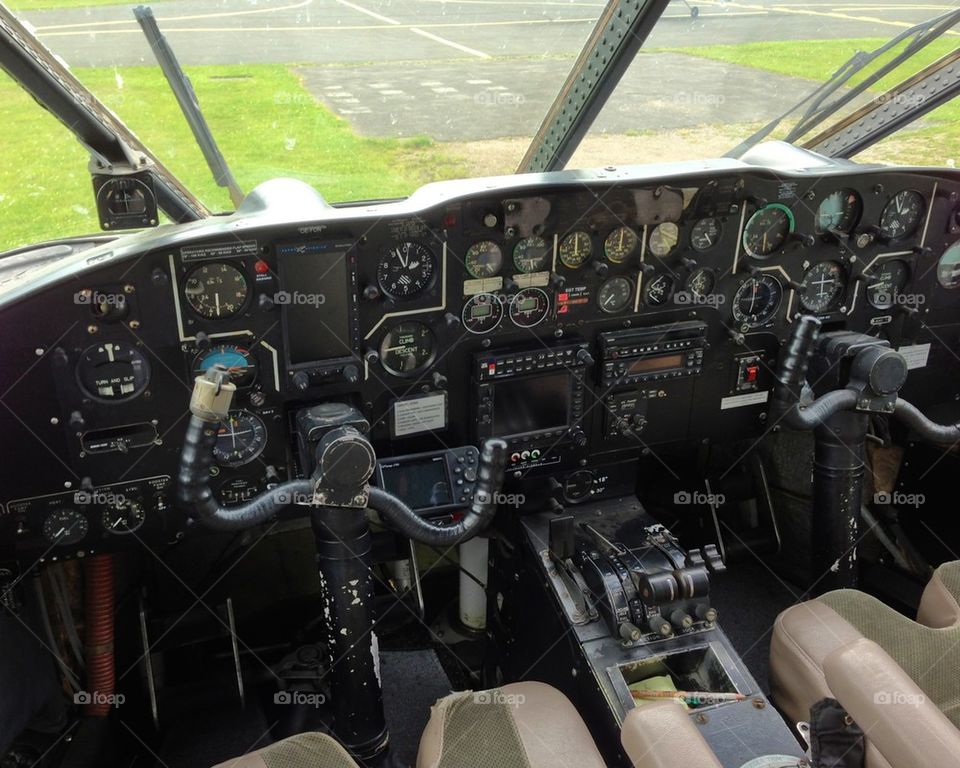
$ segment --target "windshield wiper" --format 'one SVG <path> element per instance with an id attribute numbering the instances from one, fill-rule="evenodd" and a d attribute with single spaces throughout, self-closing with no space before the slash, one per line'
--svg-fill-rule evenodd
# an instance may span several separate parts
<path id="1" fill-rule="evenodd" d="M 160 30 L 151 8 L 147 6 L 137 6 L 133 11 L 135 17 L 142 29 L 195 138 L 218 186 L 227 188 L 233 203 L 237 207 L 244 200 L 244 195 L 220 150 L 199 105 L 198 100 L 189 79 L 184 72 L 167 40 Z"/>
<path id="2" fill-rule="evenodd" d="M 793 143 L 811 131 L 917 53 L 951 29 L 960 21 L 960 7 L 917 24 L 897 35 L 881 46 L 870 52 L 858 51 L 849 59 L 826 81 L 805 97 L 727 153 L 727 157 L 739 158 L 749 149 L 767 137 L 786 119 L 801 109 L 805 108 L 798 122 L 784 137 L 785 142 Z M 909 40 L 903 50 L 859 83 L 831 100 L 833 96 L 855 76 L 903 42 Z"/>

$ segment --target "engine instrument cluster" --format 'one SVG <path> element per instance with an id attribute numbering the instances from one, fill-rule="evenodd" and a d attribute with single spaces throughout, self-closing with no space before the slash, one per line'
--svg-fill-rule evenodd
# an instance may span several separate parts
<path id="1" fill-rule="evenodd" d="M 244 213 L 184 227 L 161 229 L 104 244 L 23 285 L 0 283 L 0 325 L 5 353 L 0 539 L 16 556 L 69 557 L 149 536 L 151 546 L 178 536 L 185 523 L 168 504 L 170 479 L 176 471 L 192 379 L 215 365 L 229 369 L 238 388 L 234 409 L 219 428 L 212 481 L 224 501 L 240 501 L 301 472 L 292 428 L 295 411 L 323 401 L 349 402 L 363 412 L 388 481 L 409 457 L 431 457 L 409 465 L 439 483 L 423 514 L 448 513 L 470 484 L 470 468 L 443 451 L 471 449 L 487 436 L 505 437 L 510 447 L 508 488 L 546 489 L 569 504 L 616 493 L 613 468 L 663 444 L 760 438 L 769 428 L 765 421 L 774 362 L 797 314 L 815 314 L 825 326 L 881 335 L 908 354 L 918 383 L 917 405 L 942 394 L 944 377 L 925 374 L 934 361 L 951 367 L 937 338 L 957 339 L 960 282 L 960 178 L 955 172 L 835 166 L 813 156 L 816 170 L 774 169 L 737 161 L 432 184 L 403 202 L 331 208 L 300 183 L 283 182 Z M 316 200 L 312 214 L 290 218 L 283 200 Z"/>

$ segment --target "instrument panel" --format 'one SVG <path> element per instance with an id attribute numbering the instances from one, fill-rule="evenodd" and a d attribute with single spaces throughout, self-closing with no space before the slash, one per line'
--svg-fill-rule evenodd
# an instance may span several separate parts
<path id="1" fill-rule="evenodd" d="M 100 245 L 25 281 L 0 283 L 0 326 L 7 363 L 3 369 L 0 542 L 12 557 L 61 558 L 124 545 L 149 532 L 150 546 L 181 536 L 186 523 L 168 501 L 186 422 L 191 379 L 217 364 L 230 370 L 239 389 L 232 411 L 218 433 L 213 483 L 224 502 L 241 501 L 300 472 L 295 435 L 296 412 L 318 402 L 337 400 L 355 404 L 368 420 L 378 457 L 392 467 L 423 455 L 424 477 L 441 465 L 448 468 L 435 499 L 456 500 L 471 482 L 453 458 L 490 435 L 505 437 L 510 447 L 507 488 L 539 488 L 569 504 L 620 491 L 617 467 L 661 445 L 759 439 L 770 430 L 765 409 L 776 358 L 797 314 L 816 314 L 828 329 L 844 328 L 884 336 L 910 356 L 917 405 L 952 396 L 942 370 L 955 368 L 960 278 L 960 175 L 950 170 L 869 168 L 808 156 L 813 170 L 774 168 L 734 161 L 432 184 L 403 202 L 331 208 L 303 184 L 275 181 L 234 216 L 148 232 Z M 451 502 L 428 504 L 423 509 L 449 511 Z"/>

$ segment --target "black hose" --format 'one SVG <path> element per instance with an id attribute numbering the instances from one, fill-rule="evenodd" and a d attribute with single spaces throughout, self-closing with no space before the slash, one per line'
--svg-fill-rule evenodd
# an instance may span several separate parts
<path id="1" fill-rule="evenodd" d="M 401 500 L 379 488 L 370 487 L 368 506 L 378 512 L 390 524 L 401 533 L 411 539 L 432 546 L 449 547 L 470 539 L 480 532 L 490 523 L 497 510 L 496 496 L 499 492 L 503 477 L 507 450 L 506 443 L 498 438 L 484 441 L 479 462 L 477 485 L 473 500 L 463 519 L 455 524 L 443 526 L 421 518 Z"/>
<path id="2" fill-rule="evenodd" d="M 296 480 L 281 484 L 240 506 L 226 508 L 219 503 L 209 485 L 209 471 L 214 459 L 213 451 L 217 436 L 218 424 L 192 415 L 187 430 L 182 451 L 176 491 L 176 499 L 179 506 L 208 527 L 219 530 L 241 530 L 266 522 L 299 497 L 312 496 L 315 487 L 311 480 Z"/>
<path id="3" fill-rule="evenodd" d="M 894 414 L 910 428 L 920 435 L 920 437 L 931 442 L 941 444 L 953 444 L 960 441 L 960 424 L 944 425 L 938 424 L 932 421 L 913 405 L 905 400 L 897 399 Z"/>
<path id="4" fill-rule="evenodd" d="M 858 393 L 850 388 L 832 391 L 818 398 L 805 406 L 795 405 L 787 411 L 782 420 L 789 426 L 797 430 L 813 429 L 821 425 L 830 417 L 840 411 L 854 409 L 858 401 Z"/>

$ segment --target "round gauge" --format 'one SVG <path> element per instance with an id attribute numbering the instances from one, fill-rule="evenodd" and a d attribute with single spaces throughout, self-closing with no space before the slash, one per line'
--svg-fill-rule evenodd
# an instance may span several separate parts
<path id="1" fill-rule="evenodd" d="M 543 237 L 535 235 L 520 240 L 516 245 L 513 251 L 513 259 L 516 269 L 522 273 L 528 273 L 541 271 L 547 268 L 550 255 L 550 247 Z"/>
<path id="2" fill-rule="evenodd" d="M 433 332 L 426 324 L 415 321 L 401 322 L 384 335 L 380 345 L 379 352 L 381 362 L 386 371 L 394 376 L 405 377 L 413 375 L 429 366 L 435 358 L 436 352 L 435 338 Z"/>
<path id="3" fill-rule="evenodd" d="M 133 532 L 143 524 L 145 517 L 145 512 L 143 507 L 139 502 L 132 501 L 122 503 L 114 507 L 106 509 L 101 516 L 101 520 L 103 527 L 108 533 L 121 535 Z"/>
<path id="4" fill-rule="evenodd" d="M 924 197 L 918 192 L 913 190 L 902 190 L 893 196 L 882 211 L 880 222 L 880 235 L 889 239 L 897 239 L 909 236 L 916 230 L 922 218 L 925 207 Z"/>
<path id="5" fill-rule="evenodd" d="M 758 210 L 750 217 L 745 226 L 742 240 L 745 251 L 751 256 L 758 258 L 765 258 L 783 246 L 789 235 L 794 231 L 795 219 L 790 209 L 780 203 L 774 203 Z"/>
<path id="6" fill-rule="evenodd" d="M 559 257 L 563 265 L 571 269 L 579 269 L 592 254 L 592 243 L 590 235 L 584 231 L 576 231 L 566 236 L 559 245 Z"/>
<path id="7" fill-rule="evenodd" d="M 62 508 L 50 514 L 43 522 L 42 531 L 45 539 L 56 545 L 68 545 L 77 543 L 85 537 L 89 528 L 89 522 L 83 514 L 71 508 Z"/>
<path id="8" fill-rule="evenodd" d="M 706 297 L 712 293 L 716 285 L 716 277 L 714 272 L 708 268 L 701 267 L 695 270 L 688 278 L 686 282 L 686 290 L 695 297 L 702 299 Z"/>
<path id="9" fill-rule="evenodd" d="M 960 241 L 957 241 L 945 250 L 938 262 L 937 269 L 937 279 L 942 287 L 952 290 L 960 287 Z"/>
<path id="10" fill-rule="evenodd" d="M 700 220 L 695 223 L 691 231 L 690 240 L 691 246 L 698 251 L 705 251 L 713 247 L 718 241 L 720 237 L 722 229 L 720 220 L 714 217 L 709 217 Z"/>
<path id="11" fill-rule="evenodd" d="M 610 262 L 618 264 L 623 263 L 635 250 L 639 241 L 637 234 L 629 227 L 621 226 L 610 233 L 604 241 L 604 252 L 605 256 Z"/>
<path id="12" fill-rule="evenodd" d="M 238 346 L 229 344 L 220 344 L 200 352 L 194 360 L 192 371 L 194 377 L 203 375 L 208 370 L 216 366 L 224 367 L 230 374 L 231 380 L 238 388 L 248 387 L 255 380 L 257 372 L 257 364 L 252 353 L 248 350 Z"/>
<path id="13" fill-rule="evenodd" d="M 544 320 L 549 315 L 550 303 L 548 296 L 542 289 L 531 287 L 518 291 L 511 299 L 509 303 L 509 315 L 514 324 L 522 328 L 529 328 L 535 326 Z"/>
<path id="14" fill-rule="evenodd" d="M 212 262 L 200 266 L 189 273 L 184 284 L 184 295 L 189 306 L 199 316 L 206 319 L 223 319 L 231 317 L 240 312 L 247 300 L 249 291 L 247 279 L 241 270 L 234 266 L 223 262 Z"/>
<path id="15" fill-rule="evenodd" d="M 633 296 L 633 285 L 628 278 L 621 276 L 616 276 L 608 279 L 600 286 L 597 296 L 597 303 L 601 311 L 611 314 L 617 313 L 628 307 Z"/>
<path id="16" fill-rule="evenodd" d="M 121 342 L 106 342 L 88 348 L 82 354 L 78 363 L 76 372 L 78 383 L 86 395 L 99 401 L 120 402 L 137 397 L 146 389 L 150 380 L 150 365 L 143 353 L 132 345 Z"/>
<path id="17" fill-rule="evenodd" d="M 485 278 L 494 276 L 501 270 L 503 259 L 501 248 L 494 242 L 488 240 L 476 243 L 469 247 L 465 255 L 464 264 L 467 271 L 473 278 Z"/>
<path id="18" fill-rule="evenodd" d="M 862 212 L 862 205 L 860 197 L 857 192 L 851 189 L 839 189 L 832 192 L 821 200 L 817 210 L 815 230 L 818 234 L 832 232 L 836 233 L 849 234 L 856 225 Z"/>
<path id="19" fill-rule="evenodd" d="M 583 469 L 579 469 L 568 475 L 563 484 L 563 491 L 564 499 L 569 503 L 577 503 L 583 501 L 591 495 L 595 478 L 594 474 L 591 470 Z"/>
<path id="20" fill-rule="evenodd" d="M 898 295 L 906 285 L 909 279 L 910 270 L 907 264 L 901 260 L 894 259 L 885 262 L 873 272 L 872 279 L 866 290 L 867 302 L 876 309 L 883 310 L 891 308 L 895 303 Z"/>
<path id="21" fill-rule="evenodd" d="M 834 308 L 842 296 L 846 282 L 844 270 L 838 263 L 831 261 L 819 263 L 810 268 L 804 275 L 802 282 L 803 289 L 800 293 L 800 303 L 803 308 L 815 313 L 821 313 L 826 312 Z"/>
<path id="22" fill-rule="evenodd" d="M 468 332 L 476 334 L 485 334 L 497 327 L 503 317 L 503 306 L 501 301 L 496 295 L 488 293 L 481 293 L 471 297 L 464 305 L 461 316 L 464 326 Z"/>
<path id="23" fill-rule="evenodd" d="M 418 242 L 403 242 L 389 249 L 383 256 L 377 266 L 377 281 L 384 294 L 393 299 L 400 300 L 410 299 L 416 297 L 431 285 L 436 271 L 435 257 L 428 247 Z"/>
<path id="24" fill-rule="evenodd" d="M 776 313 L 779 308 L 782 298 L 782 288 L 778 280 L 770 275 L 760 275 L 749 278 L 739 287 L 734 296 L 732 311 L 733 317 L 738 323 L 750 327 L 760 326 L 770 320 Z"/>
<path id="25" fill-rule="evenodd" d="M 660 306 L 666 303 L 672 294 L 674 286 L 674 282 L 673 278 L 667 275 L 660 274 L 645 283 L 643 289 L 643 298 L 646 305 L 651 306 Z"/>
<path id="26" fill-rule="evenodd" d="M 213 453 L 218 464 L 229 467 L 238 467 L 246 464 L 255 459 L 264 450 L 267 440 L 266 426 L 260 418 L 251 412 L 243 410 L 231 410 L 226 419 L 221 423 L 218 431 Z"/>
<path id="27" fill-rule="evenodd" d="M 678 225 L 672 222 L 664 222 L 655 227 L 650 235 L 649 242 L 650 250 L 652 254 L 658 257 L 663 257 L 669 254 L 672 249 L 676 246 L 679 240 L 679 229 Z"/>

